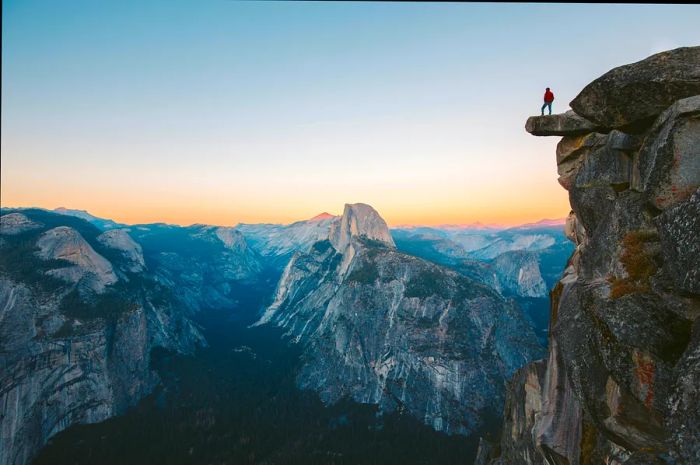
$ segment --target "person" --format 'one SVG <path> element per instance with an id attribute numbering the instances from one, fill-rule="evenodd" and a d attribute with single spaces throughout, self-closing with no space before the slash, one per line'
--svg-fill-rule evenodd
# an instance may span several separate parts
<path id="1" fill-rule="evenodd" d="M 551 92 L 549 87 L 547 87 L 544 96 L 544 103 L 542 107 L 541 108 L 541 113 L 543 117 L 544 115 L 544 111 L 546 107 L 549 109 L 549 115 L 553 114 L 552 113 L 552 103 L 554 99 L 554 94 Z"/>

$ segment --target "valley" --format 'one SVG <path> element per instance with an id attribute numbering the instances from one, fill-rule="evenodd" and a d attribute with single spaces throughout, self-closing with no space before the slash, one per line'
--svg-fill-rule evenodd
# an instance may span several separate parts
<path id="1" fill-rule="evenodd" d="M 326 407 L 313 392 L 299 390 L 295 384 L 295 370 L 300 362 L 300 348 L 284 341 L 281 330 L 271 327 L 247 328 L 262 298 L 260 294 L 237 308 L 247 317 L 234 317 L 231 312 L 218 310 L 206 311 L 197 319 L 210 346 L 190 356 L 180 356 L 157 350 L 152 362 L 163 382 L 162 386 L 125 414 L 95 425 L 77 425 L 55 436 L 36 458 L 36 465 L 87 464 L 147 464 L 156 462 L 174 464 L 211 463 L 346 464 L 361 463 L 374 464 L 469 464 L 477 451 L 478 437 L 449 436 L 436 432 L 407 415 L 393 414 L 381 415 L 376 407 L 345 400 Z M 495 415 L 479 433 L 492 438 L 499 422 Z"/>
<path id="2" fill-rule="evenodd" d="M 394 250 L 393 238 L 402 234 L 389 230 L 371 206 L 349 205 L 343 217 L 326 214 L 290 225 L 243 225 L 233 228 L 198 225 L 183 227 L 163 224 L 123 225 L 76 210 L 3 210 L 1 226 L 5 286 L 2 329 L 24 328 L 13 336 L 16 346 L 6 346 L 5 364 L 23 363 L 22 341 L 34 340 L 29 350 L 36 354 L 61 346 L 63 355 L 46 365 L 27 367 L 4 379 L 4 402 L 23 402 L 17 416 L 3 416 L 4 428 L 18 428 L 28 442 L 14 444 L 13 456 L 3 454 L 3 463 L 20 463 L 47 439 L 32 463 L 104 463 L 148 463 L 153 460 L 175 463 L 265 463 L 355 463 L 469 463 L 476 453 L 479 437 L 492 437 L 498 429 L 504 380 L 518 367 L 542 353 L 542 341 L 534 346 L 536 326 L 547 326 L 540 298 L 500 293 L 491 274 L 469 272 L 474 266 L 489 268 L 487 261 L 450 261 L 449 257 L 424 261 L 419 239 L 398 242 L 409 254 Z M 292 290 L 283 277 L 318 252 L 329 283 L 303 284 Z M 396 305 L 375 299 L 405 287 L 405 305 L 396 315 L 398 335 L 414 331 L 416 340 L 381 335 L 384 316 L 376 311 Z M 286 323 L 272 316 L 289 291 L 298 299 L 318 301 L 317 309 Z M 331 332 L 316 331 L 332 295 L 341 306 L 362 295 L 364 320 L 355 320 L 358 309 L 336 309 Z M 336 350 L 320 341 L 350 336 L 351 346 L 384 345 L 329 364 Z M 509 325 L 522 325 L 498 335 L 498 318 L 472 325 L 477 312 L 499 308 Z M 503 355 L 483 384 L 473 384 L 483 373 L 476 360 L 495 350 Z M 66 389 L 51 379 L 76 379 L 53 406 L 42 402 L 41 390 Z M 22 393 L 26 383 L 35 383 L 39 391 L 31 398 Z M 359 285 L 379 286 L 351 297 L 347 292 Z M 452 295 L 463 297 L 440 310 L 440 300 Z M 364 379 L 360 384 L 345 378 L 353 372 L 336 370 L 344 366 Z M 138 348 L 121 338 L 140 333 Z M 540 266 L 531 259 L 526 264 L 540 277 Z M 435 379 L 432 366 L 449 370 Z M 462 306 L 462 298 L 476 299 L 471 306 Z M 424 312 L 437 304 L 435 318 Z M 312 297 L 324 288 L 329 297 Z M 524 338 L 505 342 L 518 333 Z"/>

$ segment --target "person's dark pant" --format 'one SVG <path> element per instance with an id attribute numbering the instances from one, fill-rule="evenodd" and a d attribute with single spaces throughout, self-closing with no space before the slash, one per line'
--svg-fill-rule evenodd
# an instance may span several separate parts
<path id="1" fill-rule="evenodd" d="M 549 115 L 553 114 L 552 113 L 552 110 L 551 105 L 552 107 L 552 102 L 545 102 L 541 108 L 541 114 L 544 115 L 544 111 L 546 107 L 547 108 L 549 109 Z"/>

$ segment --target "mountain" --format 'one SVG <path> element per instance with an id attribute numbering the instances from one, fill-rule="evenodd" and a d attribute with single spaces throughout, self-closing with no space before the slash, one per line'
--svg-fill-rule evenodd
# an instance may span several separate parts
<path id="1" fill-rule="evenodd" d="M 264 279 L 276 280 L 279 272 L 268 273 L 259 256 L 249 248 L 241 232 L 232 228 L 202 225 L 184 227 L 160 224 L 135 225 L 124 228 L 101 230 L 105 222 L 96 217 L 53 212 L 40 209 L 3 209 L 0 220 L 0 363 L 5 368 L 0 378 L 0 405 L 6 406 L 0 419 L 2 434 L 0 464 L 24 464 L 53 435 L 75 423 L 94 423 L 122 413 L 150 393 L 161 382 L 150 362 L 152 350 L 160 348 L 183 354 L 190 354 L 207 343 L 193 319 L 202 310 L 220 309 L 238 317 L 237 312 L 250 297 L 264 287 Z"/>
<path id="2" fill-rule="evenodd" d="M 0 366 L 0 403 L 3 407 L 0 419 L 0 464 L 24 464 L 51 436 L 75 423 L 93 423 L 121 413 L 151 392 L 158 383 L 158 377 L 149 365 L 151 350 L 156 346 L 182 353 L 189 353 L 204 342 L 199 331 L 190 321 L 170 290 L 151 276 L 138 272 L 142 263 L 138 249 L 126 232 L 107 235 L 86 220 L 37 209 L 23 209 L 19 211 L 4 211 L 0 217 Z"/>
<path id="3" fill-rule="evenodd" d="M 565 238 L 563 220 L 544 220 L 539 222 L 506 229 L 442 228 L 426 227 L 400 228 L 392 229 L 391 233 L 399 250 L 448 266 L 490 286 L 507 296 L 534 298 L 546 298 L 548 291 L 560 278 L 562 267 L 573 248 L 572 244 Z"/>
<path id="4" fill-rule="evenodd" d="M 327 212 L 323 212 L 313 217 L 309 220 L 308 221 L 312 222 L 325 220 L 332 219 L 336 218 L 336 216 L 331 214 Z"/>
<path id="5" fill-rule="evenodd" d="M 566 222 L 566 218 L 559 218 L 557 219 L 543 219 L 534 223 L 530 223 L 522 225 L 517 228 L 521 229 L 536 228 L 548 227 L 559 228 L 564 226 Z"/>
<path id="6" fill-rule="evenodd" d="M 299 250 L 305 251 L 312 245 L 318 241 L 327 238 L 332 223 L 339 218 L 324 212 L 308 220 L 300 221 L 288 225 L 272 224 L 238 224 L 235 229 L 243 234 L 253 250 L 260 255 L 265 262 L 280 270 L 284 268 L 294 253 Z"/>
<path id="7" fill-rule="evenodd" d="M 532 252 L 516 251 L 510 251 L 497 256 L 493 263 L 493 268 L 496 272 L 500 287 L 510 294 L 516 294 L 525 297 L 540 297 L 547 294 L 548 289 L 542 276 L 540 270 L 536 255 Z"/>
<path id="8" fill-rule="evenodd" d="M 568 191 L 572 210 L 566 223 L 566 233 L 575 246 L 563 276 L 552 290 L 548 357 L 525 367 L 510 381 L 504 415 L 506 419 L 499 448 L 484 443 L 477 464 L 562 464 L 579 465 L 601 463 L 635 465 L 700 463 L 700 304 L 700 66 L 700 47 L 686 47 L 656 54 L 641 61 L 613 69 L 586 86 L 570 104 L 575 112 L 527 119 L 526 129 L 537 136 L 563 135 L 555 151 L 560 184 Z"/>
<path id="9" fill-rule="evenodd" d="M 52 211 L 59 214 L 80 218 L 89 222 L 102 230 L 106 230 L 125 227 L 128 225 L 124 224 L 118 223 L 110 219 L 105 219 L 94 216 L 86 211 L 85 210 L 67 209 L 64 207 L 60 207 L 53 210 Z"/>
<path id="10" fill-rule="evenodd" d="M 403 411 L 442 432 L 468 434 L 480 427 L 488 413 L 503 406 L 503 381 L 525 363 L 541 355 L 534 333 L 515 304 L 506 300 L 492 289 L 444 267 L 398 251 L 385 222 L 373 208 L 363 204 L 346 205 L 342 217 L 333 223 L 326 238 L 316 242 L 307 250 L 297 252 L 286 267 L 277 287 L 273 302 L 255 325 L 271 324 L 281 327 L 292 340 L 303 347 L 302 364 L 296 377 L 299 388 L 317 391 L 324 402 L 332 404 L 344 398 L 378 405 L 383 412 Z"/>
<path id="11" fill-rule="evenodd" d="M 112 229 L 101 234 L 97 239 L 106 246 L 120 251 L 123 257 L 128 263 L 128 271 L 136 273 L 143 271 L 145 268 L 145 261 L 142 248 L 139 244 L 134 241 L 129 234 L 127 229 Z"/>
<path id="12" fill-rule="evenodd" d="M 2 380 L 1 403 L 16 406 L 2 414 L 3 445 L 0 463 L 27 463 L 41 445 L 56 433 L 77 423 L 93 423 L 121 414 L 153 391 L 167 372 L 157 372 L 151 359 L 155 349 L 164 348 L 175 354 L 190 354 L 206 344 L 198 316 L 218 311 L 244 322 L 258 309 L 285 268 L 309 275 L 292 285 L 295 297 L 306 302 L 326 297 L 326 285 L 334 282 L 333 301 L 341 310 L 314 315 L 299 313 L 292 324 L 306 324 L 306 329 L 281 327 L 303 347 L 302 369 L 295 371 L 298 386 L 318 391 L 323 402 L 336 404 L 342 398 L 377 406 L 381 412 L 403 412 L 440 431 L 466 433 L 479 430 L 503 401 L 502 379 L 541 351 L 521 310 L 493 290 L 445 268 L 399 252 L 385 222 L 370 206 L 358 204 L 347 207 L 342 218 L 325 213 L 291 225 L 243 225 L 233 228 L 204 225 L 178 226 L 159 223 L 109 228 L 100 218 L 34 209 L 3 209 L 0 219 L 0 251 L 3 255 L 0 273 L 0 335 L 3 342 L 0 362 L 9 368 Z M 366 365 L 364 348 L 352 355 L 356 360 L 346 366 L 337 362 L 329 345 L 320 343 L 321 337 L 365 343 L 371 358 Z M 319 259 L 327 270 L 329 283 L 314 281 L 309 271 Z M 365 270 L 377 269 L 377 282 L 366 282 Z M 272 304 L 262 321 L 277 322 Z M 323 392 L 327 373 L 338 380 Z M 322 314 L 333 323 L 326 327 L 315 320 Z M 483 370 L 478 366 L 481 358 L 495 361 Z M 383 309 L 392 308 L 391 331 L 386 330 L 389 315 Z M 277 293 L 283 292 L 288 275 L 279 281 Z M 351 312 L 360 309 L 365 318 L 356 319 Z M 348 317 L 357 320 L 353 326 L 343 323 Z M 170 389 L 176 389 L 180 381 L 170 380 Z M 404 435 L 416 427 L 402 426 Z M 470 399 L 469 407 L 460 403 L 462 398 Z M 65 384 L 65 375 L 76 381 Z"/>
<path id="13" fill-rule="evenodd" d="M 444 260 L 456 261 L 465 259 L 480 260 L 484 261 L 493 259 L 503 253 L 511 251 L 523 251 L 538 252 L 568 244 L 564 235 L 564 221 L 546 220 L 547 224 L 542 222 L 503 229 L 444 228 L 430 227 L 394 228 L 391 232 L 398 244 L 413 248 L 417 252 L 423 254 L 431 254 Z"/>
<path id="14" fill-rule="evenodd" d="M 60 226 L 46 231 L 36 239 L 35 245 L 38 249 L 36 255 L 45 261 L 65 261 L 73 266 L 59 267 L 47 271 L 46 275 L 76 284 L 80 284 L 97 293 L 103 293 L 106 286 L 116 283 L 118 279 L 111 263 L 96 252 L 84 238 L 74 229 L 68 226 Z"/>
<path id="15" fill-rule="evenodd" d="M 177 298 L 181 300 L 187 308 L 199 310 L 205 308 L 222 308 L 235 309 L 239 298 L 264 275 L 264 267 L 258 254 L 251 249 L 240 231 L 233 228 L 203 225 L 194 225 L 186 227 L 161 224 L 132 225 L 128 230 L 130 234 L 143 250 L 144 262 L 157 280 L 172 289 Z"/>

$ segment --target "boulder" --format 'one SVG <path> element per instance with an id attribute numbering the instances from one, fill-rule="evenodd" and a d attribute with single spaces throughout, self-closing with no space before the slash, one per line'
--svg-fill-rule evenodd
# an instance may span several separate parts
<path id="1" fill-rule="evenodd" d="M 572 213 L 567 220 L 565 233 L 577 245 L 562 278 L 552 291 L 548 366 L 544 377 L 541 412 L 533 430 L 535 443 L 549 465 L 617 464 L 700 464 L 698 373 L 700 362 L 700 311 L 697 296 L 700 289 L 699 261 L 700 167 L 700 46 L 661 53 L 641 62 L 615 69 L 585 88 L 570 106 L 601 129 L 588 134 L 568 135 L 558 144 L 556 157 L 561 183 L 568 189 Z"/>
<path id="2" fill-rule="evenodd" d="M 594 132 L 599 128 L 594 124 L 570 110 L 562 114 L 540 116 L 532 116 L 527 119 L 525 128 L 528 133 L 537 136 L 576 136 Z"/>
<path id="3" fill-rule="evenodd" d="M 700 104 L 700 95 L 678 101 L 660 115 L 647 135 L 639 152 L 638 163 L 639 180 L 634 187 L 638 190 L 648 194 L 653 205 L 661 211 L 689 198 L 700 185 Z"/>
<path id="4" fill-rule="evenodd" d="M 598 149 L 606 144 L 606 138 L 604 134 L 596 133 L 588 133 L 588 134 L 577 136 L 564 136 L 558 144 L 556 151 L 557 169 L 559 176 L 558 181 L 566 190 L 570 190 L 583 160 L 590 152 Z"/>
<path id="5" fill-rule="evenodd" d="M 613 132 L 605 140 L 603 145 L 592 150 L 583 157 L 580 157 L 580 162 L 575 171 L 575 175 L 573 185 L 577 188 L 604 187 L 608 186 L 612 187 L 615 191 L 620 191 L 629 188 L 630 183 L 632 176 L 632 158 L 624 151 L 615 148 Z"/>
<path id="6" fill-rule="evenodd" d="M 579 187 L 585 187 L 609 185 L 619 190 L 629 187 L 632 176 L 632 157 L 641 144 L 641 138 L 614 129 L 609 134 L 591 133 L 581 136 L 568 136 L 561 139 L 556 150 L 557 168 L 559 176 L 558 182 L 568 191 L 575 185 Z"/>
<path id="7" fill-rule="evenodd" d="M 569 105 L 578 114 L 595 124 L 607 128 L 623 129 L 629 132 L 639 132 L 649 127 L 657 116 L 677 100 L 700 94 L 700 47 L 683 47 L 653 55 L 641 61 L 614 68 L 586 86 Z"/>

